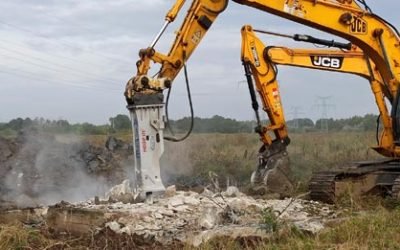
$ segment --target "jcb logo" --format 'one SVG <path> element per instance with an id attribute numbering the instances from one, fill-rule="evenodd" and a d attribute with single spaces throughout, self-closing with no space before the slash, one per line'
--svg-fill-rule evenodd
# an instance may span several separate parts
<path id="1" fill-rule="evenodd" d="M 311 56 L 311 61 L 314 66 L 316 66 L 328 68 L 339 69 L 342 67 L 343 57 L 338 57 L 320 56 Z"/>
<path id="2" fill-rule="evenodd" d="M 367 22 L 362 19 L 357 17 L 353 17 L 352 24 L 351 22 L 350 28 L 350 32 L 354 34 L 366 34 L 368 30 L 367 23 Z"/>

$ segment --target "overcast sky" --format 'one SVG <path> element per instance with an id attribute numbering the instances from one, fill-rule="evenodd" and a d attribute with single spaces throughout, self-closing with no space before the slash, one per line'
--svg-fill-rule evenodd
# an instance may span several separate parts
<path id="1" fill-rule="evenodd" d="M 73 122 L 82 122 L 86 121 L 98 124 L 108 123 L 108 118 L 119 113 L 127 114 L 123 93 L 126 81 L 136 73 L 137 50 L 148 46 L 164 22 L 164 16 L 172 4 L 172 0 L 62 0 L 2 0 L 0 4 L 1 13 L 0 20 L 0 121 L 4 122 L 16 117 L 43 117 L 51 119 L 63 118 Z M 240 28 L 245 24 L 250 24 L 254 27 L 284 33 L 299 33 L 315 35 L 327 39 L 334 38 L 332 36 L 254 9 L 231 2 L 225 12 L 221 14 L 187 64 L 193 95 L 195 115 L 202 117 L 217 115 L 243 120 L 253 119 L 254 115 L 251 109 L 249 96 L 240 59 Z M 338 118 L 377 112 L 368 82 L 358 77 L 336 73 L 314 71 L 281 66 L 278 77 L 280 84 L 283 103 L 287 119 L 293 118 L 295 108 L 299 111 L 298 117 L 320 118 L 321 110 L 317 108 L 318 97 L 331 96 L 327 103 L 332 104 L 327 115 Z M 189 115 L 183 79 L 181 75 L 176 79 L 171 104 L 171 117 L 178 118 Z M 396 0 L 385 0 L 375 1 L 369 0 L 369 4 L 374 11 L 399 27 L 400 23 L 397 15 L 400 7 L 400 2 Z M 180 26 L 179 18 L 169 29 L 156 48 L 162 52 L 167 52 L 172 41 L 174 31 Z M 262 36 L 263 41 L 269 45 L 278 45 L 302 47 L 310 46 L 275 37 Z"/>

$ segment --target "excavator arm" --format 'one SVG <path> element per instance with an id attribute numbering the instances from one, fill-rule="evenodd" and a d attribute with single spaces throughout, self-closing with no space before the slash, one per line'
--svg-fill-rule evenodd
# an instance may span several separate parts
<path id="1" fill-rule="evenodd" d="M 270 46 L 265 48 L 264 53 L 264 58 L 272 63 L 279 65 L 283 65 L 299 67 L 344 73 L 354 74 L 364 78 L 369 81 L 370 85 L 381 119 L 383 127 L 383 130 L 379 138 L 377 146 L 372 148 L 379 153 L 388 157 L 393 157 L 393 134 L 390 114 L 385 101 L 384 86 L 383 81 L 379 73 L 374 69 L 376 68 L 372 61 L 368 59 L 362 51 L 350 51 L 328 50 L 320 49 L 316 50 L 304 49 L 295 49 L 291 48 Z M 373 76 L 370 75 L 372 70 Z"/>
<path id="2" fill-rule="evenodd" d="M 387 132 L 384 137 L 377 151 L 385 156 L 396 157 L 400 157 L 400 100 L 399 96 L 400 68 L 400 44 L 399 33 L 395 27 L 380 17 L 372 13 L 368 7 L 363 8 L 354 0 L 246 0 L 233 0 L 234 2 L 256 8 L 269 13 L 336 35 L 348 40 L 353 44 L 359 47 L 364 53 L 375 65 L 376 69 L 382 77 L 383 88 L 378 87 L 374 87 L 374 91 L 382 91 L 384 95 L 391 103 L 392 108 L 390 115 L 385 114 L 383 117 L 383 122 Z M 373 79 L 374 75 L 371 71 L 371 76 Z M 380 106 L 380 112 L 384 112 Z"/>
<path id="3" fill-rule="evenodd" d="M 219 14 L 226 9 L 229 0 L 194 0 L 189 8 L 182 25 L 176 33 L 175 39 L 167 55 L 156 51 L 154 47 L 170 22 L 174 21 L 185 1 L 183 0 L 178 0 L 167 14 L 165 19 L 165 23 L 161 30 L 149 47 L 139 51 L 140 60 L 136 63 L 137 67 L 137 74 L 129 80 L 126 88 L 125 95 L 128 103 L 134 103 L 134 93 L 156 93 L 170 87 L 173 81 L 188 60 L 203 38 Z M 149 77 L 148 74 L 152 62 L 162 65 L 155 77 Z"/>
<path id="4" fill-rule="evenodd" d="M 368 80 L 371 78 L 365 54 L 361 51 L 357 49 L 348 51 L 344 51 L 335 49 L 304 49 L 292 48 L 277 46 L 266 46 L 263 51 L 263 58 L 275 64 L 280 65 L 300 67 L 312 69 L 316 69 L 357 75 Z M 380 78 L 379 73 L 375 71 L 376 76 Z"/>
<path id="5" fill-rule="evenodd" d="M 283 65 L 338 72 L 358 75 L 370 81 L 370 85 L 373 91 L 382 119 L 390 125 L 390 121 L 382 90 L 382 79 L 378 71 L 372 70 L 373 76 L 370 75 L 371 68 L 375 68 L 372 62 L 358 48 L 353 46 L 352 50 L 346 51 L 334 49 L 295 49 L 284 47 L 265 46 L 255 33 L 251 26 L 247 25 L 241 29 L 242 40 L 241 59 L 245 69 L 245 73 L 248 83 L 253 108 L 256 114 L 258 124 L 256 131 L 260 136 L 263 145 L 259 152 L 259 166 L 252 176 L 252 183 L 263 183 L 270 187 L 274 187 L 277 193 L 286 193 L 291 187 L 290 181 L 288 177 L 290 172 L 286 147 L 290 142 L 280 96 L 276 66 Z M 262 102 L 263 110 L 268 114 L 269 124 L 263 126 L 259 118 L 257 99 L 255 93 L 254 84 Z M 391 127 L 384 126 L 379 145 L 374 149 L 383 151 L 388 144 L 387 136 L 391 134 Z M 274 181 L 277 184 L 271 185 Z"/>
<path id="6" fill-rule="evenodd" d="M 137 74 L 128 81 L 125 93 L 126 98 L 133 122 L 134 136 L 135 163 L 136 187 L 142 189 L 141 193 L 152 193 L 151 190 L 164 190 L 161 181 L 158 161 L 163 151 L 164 107 L 162 90 L 171 87 L 173 81 L 197 47 L 204 36 L 218 16 L 227 6 L 228 0 L 193 0 L 168 54 L 163 54 L 155 50 L 156 44 L 170 22 L 174 21 L 185 1 L 177 0 L 166 16 L 164 26 L 148 48 L 140 50 L 137 65 Z M 396 29 L 380 17 L 370 12 L 367 8 L 363 9 L 355 0 L 232 0 L 235 2 L 253 7 L 261 10 L 341 37 L 348 40 L 362 50 L 366 56 L 366 60 L 375 96 L 379 102 L 378 106 L 383 118 L 383 122 L 386 129 L 385 140 L 381 140 L 381 154 L 395 156 L 400 156 L 400 149 L 396 144 L 400 137 L 400 133 L 396 132 L 400 126 L 400 108 L 398 94 L 398 90 L 400 74 L 400 64 L 399 35 Z M 283 118 L 279 117 L 280 101 L 276 95 L 273 103 L 263 103 L 267 113 L 277 120 L 276 124 L 271 124 L 267 129 L 258 125 L 258 130 L 265 145 L 271 145 L 277 141 L 284 150 L 288 142 L 287 135 L 280 124 Z M 149 77 L 149 71 L 152 63 L 156 63 L 161 65 L 160 69 L 154 77 Z M 385 97 L 392 102 L 392 112 L 390 116 L 384 109 Z M 264 130 L 273 132 L 278 137 L 284 140 L 272 140 L 266 136 Z M 251 66 L 245 63 L 246 75 L 250 76 Z M 375 69 L 380 77 L 376 79 Z M 154 149 L 157 154 L 151 153 Z"/>
<path id="7" fill-rule="evenodd" d="M 393 157 L 393 134 L 390 114 L 386 105 L 384 92 L 385 88 L 383 81 L 373 62 L 367 58 L 365 54 L 359 50 L 343 51 L 339 50 L 323 49 L 314 50 L 306 49 L 296 49 L 284 47 L 269 46 L 264 49 L 263 56 L 266 60 L 277 65 L 283 65 L 330 71 L 353 74 L 364 78 L 368 80 L 377 105 L 383 126 L 383 130 L 379 138 L 377 146 L 372 148 L 381 154 L 389 157 Z M 253 36 L 250 26 L 248 32 L 247 36 Z"/>
<path id="8" fill-rule="evenodd" d="M 233 0 L 234 2 L 253 7 L 272 14 L 333 34 L 348 40 L 361 49 L 375 64 L 382 77 L 394 96 L 397 94 L 398 85 L 400 74 L 400 67 L 398 59 L 400 56 L 399 44 L 400 45 L 399 35 L 396 29 L 380 17 L 360 7 L 355 0 L 252 0 Z"/>
<path id="9" fill-rule="evenodd" d="M 324 49 L 297 49 L 272 46 L 266 47 L 260 39 L 256 36 L 255 32 L 251 26 L 247 25 L 241 29 L 242 39 L 241 59 L 245 67 L 246 77 L 251 69 L 252 75 L 256 76 L 256 82 L 258 91 L 262 93 L 262 97 L 269 93 L 275 93 L 276 100 L 269 98 L 263 98 L 263 106 L 267 113 L 271 121 L 274 125 L 270 128 L 264 128 L 260 130 L 274 131 L 276 138 L 284 139 L 288 136 L 286 131 L 280 131 L 284 122 L 280 119 L 283 113 L 280 101 L 278 87 L 276 80 L 276 65 L 283 65 L 338 72 L 358 75 L 371 81 L 371 69 L 368 67 L 374 68 L 373 62 L 367 60 L 366 55 L 355 46 L 350 50 Z M 265 144 L 271 144 L 271 139 L 266 135 L 261 138 Z M 382 79 L 376 70 L 372 70 L 373 75 L 379 79 L 378 83 L 382 83 Z M 264 89 L 267 85 L 268 89 Z"/>
<path id="10" fill-rule="evenodd" d="M 378 88 L 384 95 L 392 104 L 392 110 L 390 115 L 385 115 L 383 121 L 384 127 L 392 132 L 386 133 L 385 146 L 384 150 L 377 150 L 383 155 L 395 157 L 400 156 L 400 147 L 396 144 L 400 139 L 400 112 L 399 97 L 400 64 L 399 60 L 400 56 L 400 41 L 398 31 L 382 18 L 372 13 L 367 6 L 362 7 L 356 0 L 233 0 L 234 2 L 245 5 L 339 36 L 348 40 L 361 49 L 374 65 L 374 68 L 369 67 L 370 75 L 374 79 L 374 70 L 378 71 L 382 77 Z M 182 25 L 178 31 L 174 42 L 168 54 L 162 54 L 154 50 L 154 46 L 169 23 L 174 21 L 185 0 L 177 0 L 175 4 L 165 17 L 166 22 L 160 32 L 149 47 L 139 51 L 140 59 L 137 63 L 138 70 L 136 75 L 128 82 L 125 94 L 128 103 L 134 103 L 134 94 L 159 93 L 164 89 L 171 87 L 172 82 L 185 64 L 219 14 L 224 11 L 227 6 L 228 0 L 193 0 Z M 151 62 L 160 64 L 161 68 L 157 76 L 153 78 L 148 76 Z"/>
<path id="11" fill-rule="evenodd" d="M 163 192 L 165 188 L 162 182 L 161 175 L 160 164 L 159 160 L 164 150 L 165 108 L 163 90 L 171 87 L 173 81 L 185 64 L 199 44 L 216 18 L 227 6 L 228 0 L 194 0 L 191 4 L 180 28 L 176 33 L 176 37 L 168 54 L 163 54 L 155 50 L 156 44 L 170 23 L 174 21 L 185 2 L 184 0 L 177 0 L 166 16 L 164 25 L 151 44 L 146 48 L 139 51 L 139 59 L 136 64 L 137 68 L 137 74 L 128 81 L 125 91 L 125 97 L 128 104 L 127 108 L 130 112 L 132 122 L 134 155 L 133 188 L 137 196 L 137 200 L 143 200 L 157 193 Z M 149 71 L 153 63 L 162 65 L 154 77 L 149 77 Z"/>
<path id="12" fill-rule="evenodd" d="M 397 79 L 400 75 L 400 66 L 396 58 L 400 58 L 399 44 L 399 37 L 396 30 L 380 17 L 363 9 L 353 0 L 236 0 L 232 0 L 240 4 L 247 5 L 278 16 L 343 37 L 359 47 L 369 56 L 376 65 L 389 91 L 387 95 L 391 97 L 397 95 Z M 191 5 L 179 30 L 168 54 L 163 54 L 155 51 L 154 47 L 170 22 L 174 21 L 185 0 L 177 0 L 165 18 L 166 22 L 161 30 L 149 47 L 140 50 L 139 55 L 140 59 L 137 63 L 138 70 L 136 76 L 130 81 L 131 88 L 127 88 L 127 96 L 132 97 L 132 89 L 136 91 L 143 91 L 143 89 L 158 90 L 168 88 L 185 63 L 189 58 L 220 13 L 226 9 L 229 0 L 194 0 Z M 151 61 L 160 64 L 161 68 L 156 79 L 152 79 L 146 76 L 150 67 Z"/>

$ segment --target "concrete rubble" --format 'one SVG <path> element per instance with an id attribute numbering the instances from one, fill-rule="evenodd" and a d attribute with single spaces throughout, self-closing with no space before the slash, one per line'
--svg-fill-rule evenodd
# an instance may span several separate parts
<path id="1" fill-rule="evenodd" d="M 105 199 L 108 201 L 113 202 L 117 201 L 125 203 L 129 203 L 133 202 L 135 197 L 134 197 L 132 188 L 131 188 L 129 180 L 124 180 L 122 183 L 111 188 L 105 195 Z"/>
<path id="2" fill-rule="evenodd" d="M 322 230 L 325 224 L 330 222 L 338 216 L 331 206 L 317 202 L 305 200 L 288 198 L 283 200 L 273 199 L 257 199 L 240 192 L 238 188 L 232 186 L 219 193 L 215 193 L 205 188 L 201 193 L 190 191 L 177 191 L 175 186 L 170 186 L 163 197 L 153 197 L 152 202 L 134 203 L 134 195 L 129 181 L 125 180 L 120 184 L 113 187 L 102 197 L 96 197 L 84 202 L 69 203 L 63 201 L 53 206 L 30 209 L 4 210 L 0 212 L 0 223 L 12 223 L 12 221 L 18 220 L 26 224 L 44 224 L 56 232 L 80 235 L 108 230 L 112 231 L 121 236 L 126 235 L 148 239 L 149 243 L 157 242 L 163 245 L 168 245 L 174 242 L 180 242 L 197 246 L 204 242 L 217 237 L 246 238 L 246 237 L 262 239 L 271 236 L 262 225 L 262 212 L 269 208 L 276 216 L 279 224 L 294 225 L 299 229 L 308 233 L 315 234 Z"/>
<path id="3" fill-rule="evenodd" d="M 261 227 L 261 216 L 263 209 L 270 208 L 277 214 L 279 223 L 289 223 L 296 226 L 301 230 L 311 233 L 316 233 L 324 228 L 324 223 L 337 216 L 329 206 L 318 202 L 296 199 L 272 200 L 255 199 L 242 193 L 235 187 L 228 187 L 226 191 L 221 193 L 216 193 L 206 190 L 201 194 L 189 191 L 177 191 L 170 187 L 169 197 L 155 197 L 152 203 L 126 203 L 124 195 L 130 192 L 128 183 L 124 180 L 124 183 L 112 189 L 108 194 L 107 200 L 101 200 L 95 203 L 94 199 L 84 202 L 63 205 L 64 209 L 68 211 L 69 216 L 73 216 L 75 210 L 79 211 L 79 215 L 92 211 L 101 212 L 104 216 L 104 220 L 99 220 L 100 225 L 90 225 L 98 228 L 106 228 L 120 234 L 135 235 L 157 241 L 163 244 L 168 244 L 174 241 L 179 241 L 197 246 L 203 242 L 218 236 L 223 237 L 257 237 L 262 238 L 269 236 Z M 121 201 L 117 201 L 118 196 L 123 197 Z M 113 199 L 108 199 L 113 195 Z M 51 212 L 52 206 L 48 211 Z"/>
<path id="4" fill-rule="evenodd" d="M 167 245 L 173 242 L 182 242 L 196 246 L 215 237 L 250 238 L 262 238 L 270 236 L 261 223 L 263 211 L 268 207 L 278 218 L 278 223 L 293 225 L 301 230 L 314 234 L 322 230 L 327 223 L 336 218 L 336 214 L 331 206 L 316 202 L 298 199 L 257 199 L 242 193 L 236 186 L 229 186 L 224 191 L 216 193 L 206 188 L 198 188 L 199 193 L 191 191 L 179 191 L 179 184 L 167 187 L 163 197 L 153 197 L 150 201 L 135 203 L 136 198 L 130 182 L 125 179 L 129 170 L 127 160 L 131 155 L 131 145 L 111 137 L 107 141 L 105 147 L 92 146 L 88 143 L 76 142 L 68 142 L 44 135 L 30 133 L 21 135 L 14 139 L 0 139 L 0 224 L 11 224 L 18 221 L 31 226 L 45 225 L 56 232 L 80 235 L 98 233 L 109 230 L 121 236 L 130 235 Z M 67 203 L 62 201 L 54 205 L 46 206 L 64 199 L 70 201 L 84 200 L 94 197 L 84 202 Z M 102 198 L 97 195 L 105 193 Z"/>

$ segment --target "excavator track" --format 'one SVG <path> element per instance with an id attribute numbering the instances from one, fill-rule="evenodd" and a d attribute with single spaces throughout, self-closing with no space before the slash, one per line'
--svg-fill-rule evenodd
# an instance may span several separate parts
<path id="1" fill-rule="evenodd" d="M 309 183 L 310 199 L 330 203 L 334 203 L 339 196 L 347 192 L 351 192 L 353 196 L 369 194 L 391 195 L 395 198 L 400 198 L 400 161 L 396 159 L 394 160 L 385 160 L 368 162 L 356 163 L 350 167 L 329 171 L 321 171 L 314 174 Z"/>
<path id="2" fill-rule="evenodd" d="M 322 202 L 330 203 L 334 202 L 335 196 L 335 182 L 336 176 L 341 173 L 338 171 L 322 171 L 324 172 L 319 172 L 313 175 L 309 185 L 310 194 L 310 198 L 313 200 L 324 201 Z"/>
<path id="3" fill-rule="evenodd" d="M 400 199 L 400 177 L 397 177 L 394 182 L 392 187 L 392 191 L 391 196 L 396 199 Z"/>

